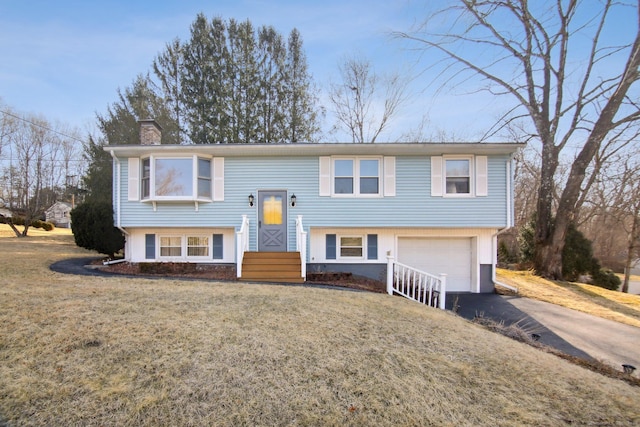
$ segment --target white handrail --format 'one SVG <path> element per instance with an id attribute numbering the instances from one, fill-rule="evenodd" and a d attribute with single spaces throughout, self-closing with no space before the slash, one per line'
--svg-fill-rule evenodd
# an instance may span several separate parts
<path id="1" fill-rule="evenodd" d="M 441 274 L 437 276 L 424 272 L 404 264 L 395 261 L 392 256 L 388 253 L 387 278 L 387 293 L 391 296 L 394 292 L 407 298 L 430 306 L 445 309 L 446 297 L 446 274 Z"/>
<path id="2" fill-rule="evenodd" d="M 239 231 L 236 232 L 236 238 L 237 242 L 236 247 L 237 257 L 236 255 L 237 271 L 237 278 L 242 278 L 242 266 L 244 254 L 249 248 L 249 221 L 247 215 L 242 215 L 242 223 Z"/>
<path id="3" fill-rule="evenodd" d="M 302 215 L 298 215 L 296 219 L 296 251 L 300 252 L 301 266 L 301 275 L 304 280 L 306 280 L 306 266 L 307 238 L 307 232 L 304 230 L 302 222 Z"/>

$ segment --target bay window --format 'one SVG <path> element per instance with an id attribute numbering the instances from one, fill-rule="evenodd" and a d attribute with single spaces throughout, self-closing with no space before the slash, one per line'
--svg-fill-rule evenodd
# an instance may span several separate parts
<path id="1" fill-rule="evenodd" d="M 141 159 L 141 195 L 143 200 L 212 200 L 212 172 L 211 159 L 196 156 L 174 157 L 152 157 Z"/>

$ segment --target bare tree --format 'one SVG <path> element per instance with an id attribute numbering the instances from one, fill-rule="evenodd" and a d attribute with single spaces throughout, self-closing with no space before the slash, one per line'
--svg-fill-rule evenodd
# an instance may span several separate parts
<path id="1" fill-rule="evenodd" d="M 350 133 L 353 143 L 375 143 L 380 134 L 385 130 L 403 103 L 407 100 L 406 93 L 407 81 L 396 74 L 383 78 L 375 73 L 370 62 L 366 58 L 348 57 L 338 66 L 342 82 L 337 84 L 332 84 L 329 95 L 337 121 L 334 130 L 341 128 Z"/>
<path id="2" fill-rule="evenodd" d="M 584 200 L 584 194 L 599 172 L 600 165 L 593 163 L 596 155 L 606 149 L 616 149 L 610 143 L 623 144 L 633 140 L 623 136 L 624 132 L 632 132 L 640 113 L 636 100 L 640 61 L 640 26 L 637 22 L 639 7 L 636 2 L 560 0 L 553 2 L 530 2 L 526 0 L 460 0 L 458 4 L 433 16 L 413 32 L 397 35 L 443 56 L 449 65 L 445 73 L 454 79 L 471 73 L 484 81 L 489 92 L 515 101 L 495 129 L 502 129 L 512 121 L 529 120 L 528 137 L 541 143 L 541 169 L 537 200 L 537 218 L 535 238 L 535 267 L 538 274 L 552 278 L 562 278 L 562 252 L 568 228 Z M 616 7 L 625 8 L 626 16 L 635 16 L 634 32 L 624 33 L 629 42 L 624 45 L 605 46 L 606 32 L 620 32 L 619 23 L 611 20 L 611 11 Z M 562 152 L 572 151 L 574 161 L 563 183 L 557 191 L 560 195 L 555 213 L 553 198 L 558 183 L 557 174 Z M 455 14 L 444 31 L 438 18 L 445 16 L 451 19 L 451 13 Z M 583 53 L 580 49 L 586 40 L 590 41 Z"/>
<path id="3" fill-rule="evenodd" d="M 603 167 L 603 171 L 600 177 L 591 189 L 581 216 L 586 232 L 593 241 L 599 258 L 624 266 L 626 274 L 622 289 L 623 292 L 628 292 L 629 272 L 633 259 L 637 257 L 640 246 L 640 151 L 636 150 L 628 151 L 611 158 Z"/>

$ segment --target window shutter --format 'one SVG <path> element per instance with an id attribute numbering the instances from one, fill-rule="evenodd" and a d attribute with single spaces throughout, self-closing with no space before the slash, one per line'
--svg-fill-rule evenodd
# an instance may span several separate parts
<path id="1" fill-rule="evenodd" d="M 218 157 L 213 159 L 213 201 L 224 201 L 224 158 Z"/>
<path id="2" fill-rule="evenodd" d="M 337 251 L 336 250 L 336 235 L 334 234 L 327 234 L 326 237 L 326 259 L 329 260 L 335 260 Z"/>
<path id="3" fill-rule="evenodd" d="M 367 237 L 367 259 L 370 260 L 377 260 L 378 258 L 378 235 L 376 234 L 368 234 Z"/>
<path id="4" fill-rule="evenodd" d="M 384 157 L 384 194 L 382 194 L 386 197 L 392 197 L 396 195 L 396 174 L 395 157 L 392 156 L 388 157 Z"/>
<path id="5" fill-rule="evenodd" d="M 213 242 L 212 250 L 213 254 L 212 252 L 213 259 L 223 259 L 223 235 L 221 234 L 213 234 L 212 244 Z"/>
<path id="6" fill-rule="evenodd" d="M 476 196 L 488 196 L 488 165 L 487 156 L 476 156 L 475 169 Z"/>
<path id="7" fill-rule="evenodd" d="M 139 200 L 139 191 L 140 185 L 139 181 L 140 169 L 140 158 L 128 158 L 128 201 L 135 201 Z"/>
<path id="8" fill-rule="evenodd" d="M 431 196 L 435 197 L 443 195 L 443 158 L 440 156 L 431 156 Z"/>
<path id="9" fill-rule="evenodd" d="M 145 259 L 155 259 L 155 234 L 145 234 Z"/>
<path id="10" fill-rule="evenodd" d="M 320 156 L 319 159 L 319 196 L 331 196 L 331 157 L 325 156 Z"/>

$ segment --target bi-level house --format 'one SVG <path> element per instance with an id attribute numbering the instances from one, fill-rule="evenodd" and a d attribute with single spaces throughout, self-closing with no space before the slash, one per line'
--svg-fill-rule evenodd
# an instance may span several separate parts
<path id="1" fill-rule="evenodd" d="M 126 236 L 125 258 L 131 262 L 172 262 L 236 264 L 239 278 L 266 281 L 304 280 L 307 271 L 349 272 L 385 281 L 390 259 L 435 275 L 447 273 L 447 291 L 488 292 L 493 290 L 497 234 L 513 224 L 512 154 L 522 145 L 498 143 L 400 143 L 349 144 L 336 143 L 180 145 L 160 145 L 161 129 L 153 120 L 141 122 L 141 145 L 112 145 L 105 148 L 114 158 L 114 222 Z M 277 269 L 279 255 L 297 260 L 296 272 L 268 272 Z M 261 268 L 251 264 L 262 255 Z"/>

